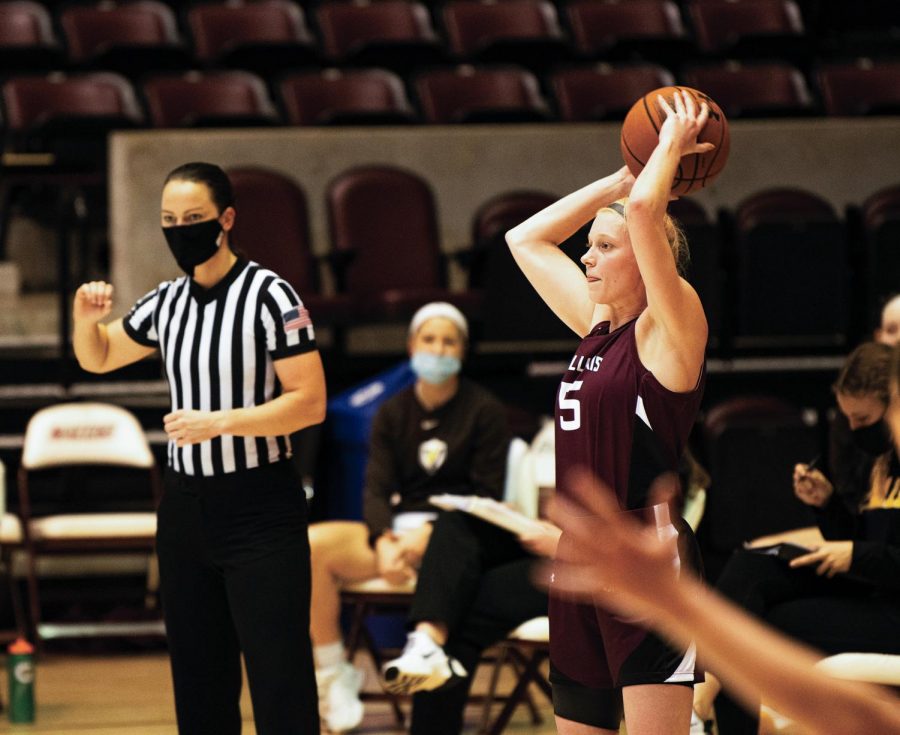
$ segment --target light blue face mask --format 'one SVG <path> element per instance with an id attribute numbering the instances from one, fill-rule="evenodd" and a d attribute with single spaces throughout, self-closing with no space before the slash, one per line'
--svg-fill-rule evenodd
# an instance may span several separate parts
<path id="1" fill-rule="evenodd" d="M 439 384 L 444 382 L 461 371 L 461 359 L 448 355 L 439 355 L 428 352 L 420 351 L 414 353 L 411 359 L 411 368 L 417 376 L 428 383 Z"/>

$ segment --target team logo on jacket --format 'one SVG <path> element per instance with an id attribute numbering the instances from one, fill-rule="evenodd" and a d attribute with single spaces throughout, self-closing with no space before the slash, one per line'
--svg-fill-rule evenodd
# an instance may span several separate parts
<path id="1" fill-rule="evenodd" d="M 446 442 L 438 438 L 432 438 L 419 445 L 419 462 L 423 469 L 429 474 L 435 474 L 445 462 L 448 452 L 448 446 Z"/>

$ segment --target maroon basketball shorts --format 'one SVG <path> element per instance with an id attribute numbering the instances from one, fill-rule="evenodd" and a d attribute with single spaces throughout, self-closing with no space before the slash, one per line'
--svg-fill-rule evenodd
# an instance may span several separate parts
<path id="1" fill-rule="evenodd" d="M 621 687 L 648 684 L 671 684 L 689 686 L 704 679 L 695 662 L 695 651 L 693 646 L 686 650 L 677 649 L 633 620 L 613 613 L 602 607 L 575 601 L 562 594 L 555 594 L 551 583 L 549 606 L 551 675 L 554 695 L 554 712 L 561 717 L 585 724 L 610 729 L 618 729 L 621 710 Z M 679 523 L 679 543 L 682 564 L 695 566 L 693 535 L 687 525 Z M 567 540 L 565 535 L 560 539 L 561 551 Z"/>

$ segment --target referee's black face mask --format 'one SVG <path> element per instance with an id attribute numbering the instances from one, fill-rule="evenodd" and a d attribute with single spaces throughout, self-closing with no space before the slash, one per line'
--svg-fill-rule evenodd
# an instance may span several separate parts
<path id="1" fill-rule="evenodd" d="M 179 266 L 188 276 L 193 276 L 195 267 L 205 262 L 215 255 L 219 246 L 219 236 L 223 229 L 217 218 L 197 223 L 161 228 L 165 237 L 170 250 Z"/>

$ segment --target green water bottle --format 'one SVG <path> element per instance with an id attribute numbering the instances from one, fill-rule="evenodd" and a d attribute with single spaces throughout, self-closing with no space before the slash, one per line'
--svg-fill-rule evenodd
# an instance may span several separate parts
<path id="1" fill-rule="evenodd" d="M 35 715 L 34 682 L 35 673 L 34 664 L 34 649 L 32 645 L 21 637 L 9 645 L 7 665 L 9 688 L 9 721 L 15 723 L 34 723 Z"/>

